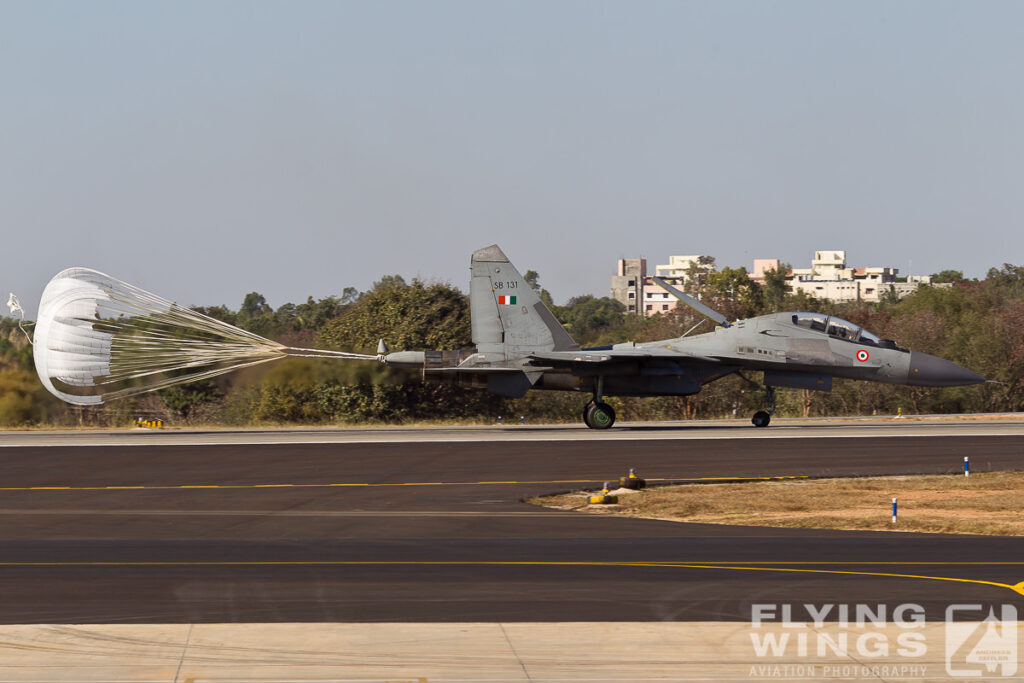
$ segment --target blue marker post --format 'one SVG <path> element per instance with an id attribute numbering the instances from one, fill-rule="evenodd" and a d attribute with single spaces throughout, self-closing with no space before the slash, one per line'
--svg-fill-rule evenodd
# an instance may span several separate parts
<path id="1" fill-rule="evenodd" d="M 897 521 L 897 498 L 893 496 L 892 501 L 892 522 L 894 525 Z"/>
<path id="2" fill-rule="evenodd" d="M 970 473 L 969 460 L 968 456 L 964 456 L 964 477 L 968 477 Z"/>
<path id="3" fill-rule="evenodd" d="M 520 423 L 521 424 L 525 424 L 525 416 L 521 416 Z"/>
<path id="4" fill-rule="evenodd" d="M 497 421 L 499 425 L 502 424 L 502 417 L 500 416 L 498 416 Z"/>

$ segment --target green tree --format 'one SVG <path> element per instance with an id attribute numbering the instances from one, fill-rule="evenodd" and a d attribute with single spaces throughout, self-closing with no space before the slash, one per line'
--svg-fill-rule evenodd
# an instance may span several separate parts
<path id="1" fill-rule="evenodd" d="M 471 346 L 471 336 L 468 299 L 461 291 L 447 284 L 427 284 L 415 279 L 407 286 L 399 276 L 392 276 L 398 279 L 384 278 L 343 312 L 341 316 L 326 323 L 318 334 L 320 343 L 330 348 L 375 352 L 378 339 L 384 338 L 391 349 L 398 350 L 443 349 L 457 349 Z"/>
<path id="2" fill-rule="evenodd" d="M 729 317 L 743 318 L 758 314 L 761 310 L 761 297 L 760 286 L 749 277 L 745 267 L 737 268 L 726 267 L 720 271 L 707 275 L 707 282 L 702 293 L 720 302 L 730 302 L 732 306 L 722 306 L 732 310 L 724 310 L 721 312 Z"/>
<path id="3" fill-rule="evenodd" d="M 0 369 L 0 426 L 9 427 L 21 426 L 39 421 L 45 417 L 48 398 L 36 376 L 28 371 L 15 369 Z"/>
<path id="4" fill-rule="evenodd" d="M 894 286 L 890 284 L 887 288 L 880 286 L 884 291 L 881 297 L 881 301 L 883 304 L 892 305 L 900 303 L 900 298 Z"/>
<path id="5" fill-rule="evenodd" d="M 192 306 L 191 309 L 202 314 L 233 325 L 238 325 L 238 315 L 233 311 L 223 305 L 205 307 L 201 306 Z"/>
<path id="6" fill-rule="evenodd" d="M 250 292 L 245 297 L 239 312 L 243 316 L 251 319 L 270 314 L 273 310 L 266 301 L 265 297 L 257 292 Z"/>
<path id="7" fill-rule="evenodd" d="M 715 269 L 715 258 L 707 255 L 700 255 L 695 262 L 691 262 L 686 271 L 686 278 L 685 291 L 689 293 L 695 293 L 701 289 L 706 282 L 710 274 L 714 273 Z"/>
<path id="8" fill-rule="evenodd" d="M 954 283 L 964 281 L 963 271 L 947 269 L 931 275 L 931 279 L 932 283 Z"/>
<path id="9" fill-rule="evenodd" d="M 224 396 L 220 389 L 210 379 L 186 384 L 169 387 L 160 391 L 159 393 L 166 407 L 176 413 L 182 419 L 187 420 L 193 416 L 199 407 L 217 402 Z"/>
<path id="10" fill-rule="evenodd" d="M 992 268 L 988 271 L 986 279 L 986 284 L 990 287 L 1000 290 L 1006 295 L 1016 298 L 1024 298 L 1024 266 L 1018 266 L 1008 263 L 1004 263 L 1001 269 Z"/>
<path id="11" fill-rule="evenodd" d="M 262 295 L 257 292 L 251 292 L 245 296 L 237 317 L 237 325 L 250 331 L 265 337 L 272 337 L 277 333 L 278 329 L 277 321 L 273 314 L 273 310 Z"/>
<path id="12" fill-rule="evenodd" d="M 762 288 L 762 298 L 763 312 L 768 313 L 781 311 L 789 290 L 787 278 L 792 266 L 788 264 L 780 264 L 777 269 L 766 270 L 763 275 L 764 281 Z"/>
<path id="13" fill-rule="evenodd" d="M 537 294 L 539 298 L 547 307 L 551 308 L 554 306 L 552 298 L 548 291 L 542 288 L 539 282 L 539 274 L 533 270 L 527 270 L 523 277 L 526 282 Z"/>
<path id="14" fill-rule="evenodd" d="M 620 302 L 609 297 L 598 298 L 588 294 L 571 298 L 564 307 L 559 307 L 557 315 L 577 342 L 583 344 L 594 343 L 603 338 L 605 333 L 624 324 L 626 307 Z"/>
<path id="15" fill-rule="evenodd" d="M 375 282 L 372 289 L 375 290 L 382 290 L 394 287 L 406 287 L 407 285 L 404 279 L 401 275 L 396 274 L 392 275 L 384 275 L 379 281 Z"/>
<path id="16" fill-rule="evenodd" d="M 345 297 L 340 298 L 333 296 L 329 296 L 316 301 L 310 296 L 305 303 L 295 306 L 295 316 L 294 329 L 303 329 L 318 330 L 327 322 L 342 315 L 350 303 L 345 303 Z M 354 288 L 346 288 L 346 291 L 350 290 L 354 291 Z"/>
<path id="17" fill-rule="evenodd" d="M 340 302 L 343 305 L 354 303 L 361 297 L 361 293 L 356 287 L 345 287 L 342 294 Z"/>

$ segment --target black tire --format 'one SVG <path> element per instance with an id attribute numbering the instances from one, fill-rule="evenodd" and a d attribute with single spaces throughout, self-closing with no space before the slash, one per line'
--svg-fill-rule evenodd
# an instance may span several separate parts
<path id="1" fill-rule="evenodd" d="M 757 411 L 752 418 L 752 422 L 755 427 L 766 427 L 770 424 L 771 417 L 769 413 L 765 411 Z"/>
<path id="2" fill-rule="evenodd" d="M 588 404 L 585 419 L 587 426 L 593 429 L 608 429 L 615 423 L 615 413 L 613 408 L 609 405 L 605 403 L 592 403 Z"/>
<path id="3" fill-rule="evenodd" d="M 591 408 L 595 402 L 591 401 L 584 405 L 582 412 L 582 419 L 585 425 L 589 428 L 594 428 L 590 421 L 590 417 L 589 416 Z"/>

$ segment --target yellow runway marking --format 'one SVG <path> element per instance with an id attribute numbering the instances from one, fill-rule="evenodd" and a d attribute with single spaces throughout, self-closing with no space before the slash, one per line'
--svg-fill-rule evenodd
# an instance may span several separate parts
<path id="1" fill-rule="evenodd" d="M 1009 584 L 985 580 L 956 577 L 945 577 L 885 572 L 874 572 L 843 570 L 817 569 L 782 567 L 766 567 L 715 565 L 671 565 L 675 566 L 685 566 L 689 568 L 720 569 L 728 569 L 744 571 L 785 572 L 862 576 L 932 580 L 986 585 L 1008 589 L 1024 597 L 1024 582 Z M 905 566 L 914 566 L 911 562 Z"/>
<path id="2" fill-rule="evenodd" d="M 887 578 L 929 580 L 990 586 L 1010 590 L 1024 597 L 1024 581 L 1014 584 L 979 579 L 886 572 L 765 566 L 752 566 L 736 563 L 633 562 L 561 561 L 309 561 L 262 561 L 103 561 L 63 562 L 0 562 L 0 568 L 29 567 L 187 567 L 210 566 L 239 567 L 281 566 L 312 567 L 379 566 L 492 566 L 599 567 L 673 568 L 798 573 L 857 576 L 869 576 Z M 888 563 L 862 562 L 836 563 L 831 564 L 865 565 L 886 564 L 907 566 L 930 565 L 987 564 L 979 563 L 892 562 Z M 808 567 L 830 563 L 807 562 Z"/>
<path id="3" fill-rule="evenodd" d="M 220 489 L 295 488 L 327 488 L 453 486 L 529 485 L 566 484 L 600 484 L 608 479 L 575 479 L 569 480 L 480 481 L 456 482 L 411 482 L 377 483 L 346 482 L 338 483 L 271 483 L 249 484 L 191 484 L 169 485 L 121 485 L 99 486 L 52 486 L 0 487 L 0 492 L 41 491 L 103 491 L 126 490 L 175 490 Z M 772 481 L 810 479 L 806 474 L 786 476 L 670 478 L 646 478 L 647 482 L 737 482 Z"/>

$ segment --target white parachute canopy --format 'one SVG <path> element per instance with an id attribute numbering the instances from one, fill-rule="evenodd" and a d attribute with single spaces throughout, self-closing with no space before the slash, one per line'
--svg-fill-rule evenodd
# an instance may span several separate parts
<path id="1" fill-rule="evenodd" d="M 321 357 L 373 360 L 376 356 L 315 349 L 291 348 L 161 298 L 156 295 L 92 269 L 72 267 L 57 274 L 43 290 L 34 336 L 34 358 L 38 375 L 45 388 L 63 400 L 76 405 L 91 405 L 210 377 L 288 356 Z"/>

